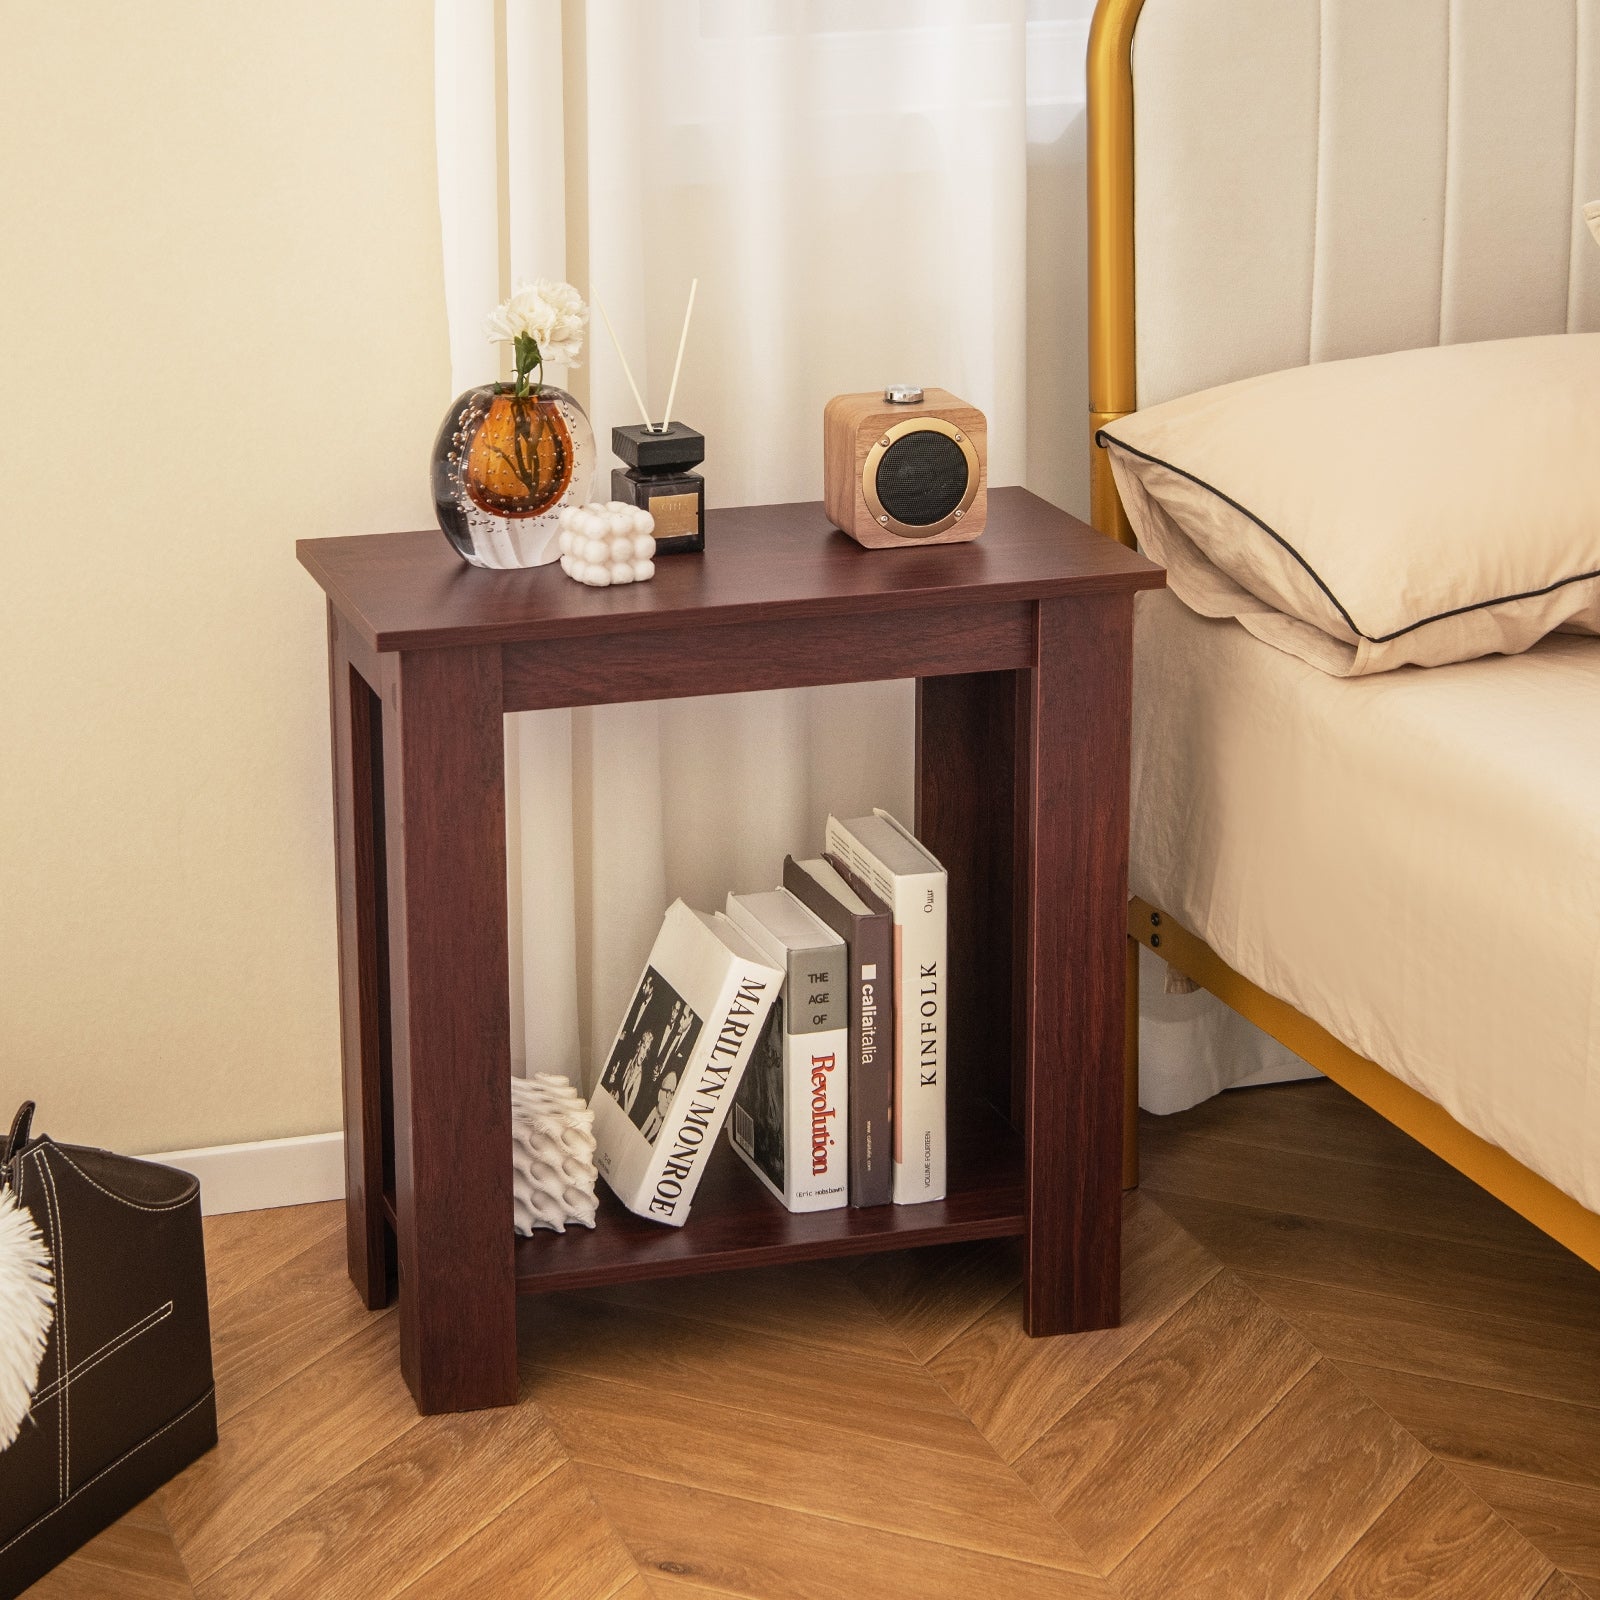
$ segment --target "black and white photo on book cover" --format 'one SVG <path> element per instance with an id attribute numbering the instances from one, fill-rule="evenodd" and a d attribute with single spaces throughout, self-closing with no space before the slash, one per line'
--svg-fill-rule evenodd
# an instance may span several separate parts
<path id="1" fill-rule="evenodd" d="M 753 1052 L 733 1106 L 735 1139 L 752 1157 L 781 1195 L 785 1181 L 784 1110 L 785 1085 L 783 1052 L 785 995 L 780 992 Z"/>
<path id="2" fill-rule="evenodd" d="M 612 1097 L 653 1147 L 684 1074 L 703 1024 L 699 1015 L 655 968 L 647 966 L 626 1021 L 616 1041 L 601 1078 L 600 1089 Z"/>

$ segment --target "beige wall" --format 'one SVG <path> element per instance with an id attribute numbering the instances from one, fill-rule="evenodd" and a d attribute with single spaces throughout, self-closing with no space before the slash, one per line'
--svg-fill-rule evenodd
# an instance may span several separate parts
<path id="1" fill-rule="evenodd" d="M 293 561 L 293 539 L 428 524 L 425 459 L 449 394 L 433 140 L 431 0 L 52 1 L 0 4 L 0 869 L 0 1115 L 30 1095 L 50 1132 L 139 1151 L 325 1130 L 338 1125 L 338 1053 L 323 617 L 318 592 Z"/>

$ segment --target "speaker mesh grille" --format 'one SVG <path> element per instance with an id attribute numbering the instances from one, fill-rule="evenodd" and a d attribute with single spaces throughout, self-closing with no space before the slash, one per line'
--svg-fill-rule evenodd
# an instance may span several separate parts
<path id="1" fill-rule="evenodd" d="M 905 434 L 888 447 L 879 461 L 876 477 L 877 496 L 885 512 L 896 521 L 909 526 L 927 526 L 941 521 L 959 506 L 967 488 L 967 462 L 959 444 L 941 432 L 920 429 Z"/>

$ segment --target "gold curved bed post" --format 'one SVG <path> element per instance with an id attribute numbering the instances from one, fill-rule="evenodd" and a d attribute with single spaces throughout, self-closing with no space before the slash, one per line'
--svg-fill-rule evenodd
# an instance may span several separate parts
<path id="1" fill-rule="evenodd" d="M 1090 520 L 1094 527 L 1130 547 L 1135 541 L 1112 477 L 1108 454 L 1092 442 L 1097 431 L 1136 406 L 1134 278 L 1132 38 L 1144 0 L 1099 0 L 1092 21 L 1087 52 L 1087 181 L 1089 224 L 1089 384 Z M 1133 1189 L 1139 1182 L 1138 1102 L 1138 1000 L 1139 944 L 1129 938 L 1126 972 L 1125 1116 L 1123 1152 L 1123 1187 Z"/>
<path id="2" fill-rule="evenodd" d="M 1113 482 L 1107 453 L 1092 444 L 1094 432 L 1136 407 L 1134 273 L 1132 40 L 1144 0 L 1099 0 L 1091 25 L 1087 61 L 1087 178 L 1089 221 L 1089 339 L 1091 521 L 1096 528 L 1130 546 L 1135 542 Z"/>

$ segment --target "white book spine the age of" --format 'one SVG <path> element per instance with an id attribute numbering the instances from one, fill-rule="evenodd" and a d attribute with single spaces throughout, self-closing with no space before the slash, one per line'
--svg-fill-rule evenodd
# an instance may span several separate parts
<path id="1" fill-rule="evenodd" d="M 895 1089 L 892 1127 L 894 1202 L 904 1204 L 942 1200 L 946 1189 L 947 874 L 934 857 L 888 813 L 878 808 L 871 816 L 842 821 L 830 815 L 826 828 L 826 850 L 841 860 L 893 911 L 895 956 Z"/>
<path id="2" fill-rule="evenodd" d="M 681 1227 L 783 976 L 723 915 L 699 913 L 676 900 L 668 911 L 590 1102 L 595 1113 L 596 1163 L 612 1191 L 634 1214 Z"/>
<path id="3" fill-rule="evenodd" d="M 727 897 L 727 915 L 767 957 L 785 969 L 784 987 L 772 1010 L 733 1106 L 732 1141 L 735 1150 L 769 1190 L 792 1212 L 828 1210 L 848 1204 L 849 1136 L 849 1071 L 848 982 L 845 942 L 784 889 Z"/>

